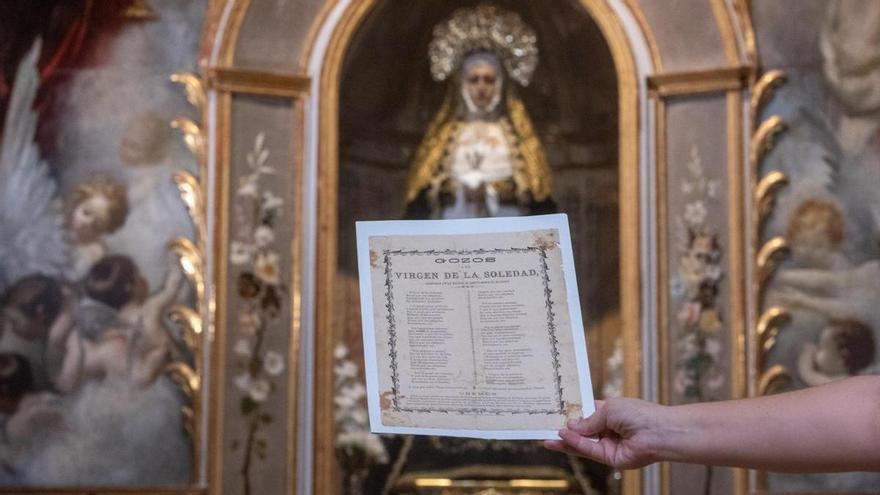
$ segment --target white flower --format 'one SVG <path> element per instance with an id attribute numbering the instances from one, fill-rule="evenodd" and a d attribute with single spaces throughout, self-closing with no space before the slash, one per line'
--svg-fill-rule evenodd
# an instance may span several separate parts
<path id="1" fill-rule="evenodd" d="M 260 316 L 256 311 L 242 311 L 239 315 L 239 328 L 238 326 L 239 333 L 245 336 L 254 336 L 261 323 Z"/>
<path id="2" fill-rule="evenodd" d="M 351 361 L 345 361 L 334 367 L 334 371 L 337 377 L 344 378 L 353 378 L 357 376 L 358 370 L 357 366 Z"/>
<path id="3" fill-rule="evenodd" d="M 258 175 L 254 174 L 250 174 L 241 177 L 239 181 L 239 185 L 237 189 L 237 195 L 239 196 L 256 198 L 258 195 Z"/>
<path id="4" fill-rule="evenodd" d="M 357 401 L 354 397 L 346 393 L 342 393 L 338 394 L 334 397 L 334 403 L 338 408 L 343 409 L 348 409 L 352 408 L 357 405 Z"/>
<path id="5" fill-rule="evenodd" d="M 685 206 L 684 219 L 691 225 L 700 225 L 706 220 L 707 211 L 704 205 L 701 201 L 697 201 L 688 204 Z"/>
<path id="6" fill-rule="evenodd" d="M 686 390 L 691 383 L 691 381 L 688 377 L 686 371 L 682 369 L 676 371 L 673 383 L 673 387 L 676 393 L 683 396 Z"/>
<path id="7" fill-rule="evenodd" d="M 264 369 L 266 373 L 272 376 L 277 376 L 285 369 L 284 359 L 280 353 L 270 350 L 265 353 L 263 360 Z"/>
<path id="8" fill-rule="evenodd" d="M 335 359 L 339 360 L 343 359 L 348 356 L 349 351 L 347 347 L 343 344 L 338 344 L 334 349 L 334 355 Z"/>
<path id="9" fill-rule="evenodd" d="M 713 338 L 708 338 L 705 343 L 705 351 L 710 355 L 717 360 L 720 356 L 721 349 L 721 345 L 718 340 Z"/>
<path id="10" fill-rule="evenodd" d="M 267 380 L 260 378 L 261 379 L 252 380 L 249 385 L 248 394 L 250 398 L 257 402 L 262 402 L 266 400 L 270 391 L 271 387 Z"/>
<path id="11" fill-rule="evenodd" d="M 366 390 L 363 384 L 359 383 L 353 383 L 349 389 L 351 396 L 357 399 L 360 399 L 366 396 Z"/>
<path id="12" fill-rule="evenodd" d="M 249 340 L 244 338 L 240 338 L 237 342 L 234 348 L 235 354 L 242 357 L 247 358 L 251 357 L 253 352 Z"/>
<path id="13" fill-rule="evenodd" d="M 261 208 L 264 213 L 274 212 L 276 210 L 280 209 L 283 205 L 283 199 L 269 191 L 265 191 L 262 196 L 262 203 Z"/>
<path id="14" fill-rule="evenodd" d="M 683 194 L 688 195 L 692 193 L 694 188 L 694 185 L 690 181 L 684 180 L 681 185 L 681 189 Z"/>
<path id="15" fill-rule="evenodd" d="M 233 241 L 230 245 L 230 262 L 234 265 L 238 266 L 250 263 L 252 260 L 254 249 L 251 245 L 237 241 Z"/>
<path id="16" fill-rule="evenodd" d="M 717 195 L 720 188 L 720 181 L 716 180 L 709 180 L 707 183 L 707 195 L 711 198 L 715 198 Z"/>
<path id="17" fill-rule="evenodd" d="M 264 248 L 271 244 L 274 241 L 275 237 L 273 229 L 270 227 L 265 225 L 261 225 L 255 229 L 254 234 L 254 238 L 255 242 L 258 247 Z"/>
<path id="18" fill-rule="evenodd" d="M 712 281 L 718 281 L 722 275 L 722 271 L 720 266 L 716 264 L 707 264 L 704 269 L 704 276 L 708 279 Z"/>
<path id="19" fill-rule="evenodd" d="M 248 392 L 250 388 L 251 384 L 251 377 L 249 373 L 245 372 L 237 376 L 234 381 L 236 386 L 240 391 L 244 392 Z"/>
<path id="20" fill-rule="evenodd" d="M 383 464 L 388 462 L 388 455 L 383 443 L 379 437 L 366 431 L 355 431 L 351 432 L 343 432 L 338 434 L 336 440 L 336 447 L 350 455 L 357 451 L 362 452 L 370 464 L 378 463 Z"/>
<path id="21" fill-rule="evenodd" d="M 263 281 L 270 284 L 277 285 L 280 281 L 279 257 L 277 253 L 271 252 L 268 252 L 257 255 L 254 267 L 255 274 Z"/>
<path id="22" fill-rule="evenodd" d="M 675 276 L 670 279 L 670 293 L 673 298 L 677 299 L 684 295 L 687 288 L 683 281 L 679 277 Z"/>

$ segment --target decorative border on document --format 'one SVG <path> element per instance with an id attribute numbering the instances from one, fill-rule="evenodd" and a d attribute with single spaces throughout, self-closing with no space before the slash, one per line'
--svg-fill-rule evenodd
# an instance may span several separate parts
<path id="1" fill-rule="evenodd" d="M 399 412 L 430 412 L 469 414 L 564 414 L 563 390 L 558 345 L 556 334 L 556 319 L 554 311 L 547 258 L 547 248 L 535 246 L 523 248 L 506 248 L 463 250 L 383 250 L 385 282 L 385 304 L 388 327 L 388 337 L 392 387 L 392 410 Z M 481 255 L 495 253 L 517 253 L 534 252 L 538 255 L 544 289 L 548 336 L 551 347 L 551 357 L 555 383 L 558 409 L 552 410 L 462 408 L 458 409 L 409 408 L 401 407 L 399 403 L 399 380 L 397 358 L 397 333 L 394 312 L 392 265 L 391 255 L 403 256 L 446 255 Z"/>

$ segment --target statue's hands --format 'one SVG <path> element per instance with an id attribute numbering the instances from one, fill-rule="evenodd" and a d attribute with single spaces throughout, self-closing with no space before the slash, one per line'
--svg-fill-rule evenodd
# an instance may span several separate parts
<path id="1" fill-rule="evenodd" d="M 569 421 L 568 427 L 559 432 L 560 440 L 548 440 L 543 444 L 546 448 L 590 459 L 620 469 L 628 469 L 639 468 L 659 460 L 658 450 L 662 437 L 660 417 L 664 407 L 645 401 L 634 399 L 612 399 L 596 402 L 597 411 L 591 416 L 583 419 Z"/>

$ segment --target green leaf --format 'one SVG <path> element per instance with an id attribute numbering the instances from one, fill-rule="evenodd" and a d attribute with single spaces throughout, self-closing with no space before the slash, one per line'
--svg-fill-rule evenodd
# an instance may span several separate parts
<path id="1" fill-rule="evenodd" d="M 253 412 L 258 408 L 258 403 L 256 402 L 248 396 L 246 396 L 241 399 L 241 411 L 243 415 L 249 415 Z"/>

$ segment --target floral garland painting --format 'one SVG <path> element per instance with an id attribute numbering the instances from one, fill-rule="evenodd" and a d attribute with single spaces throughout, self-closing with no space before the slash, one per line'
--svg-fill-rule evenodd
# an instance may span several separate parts
<path id="1" fill-rule="evenodd" d="M 719 365 L 721 348 L 720 335 L 724 323 L 718 301 L 720 286 L 723 276 L 721 264 L 722 253 L 717 234 L 706 223 L 708 211 L 706 203 L 716 201 L 720 181 L 706 178 L 698 152 L 694 146 L 691 150 L 691 159 L 687 167 L 689 177 L 682 181 L 681 191 L 686 202 L 684 212 L 676 221 L 680 255 L 676 274 L 673 278 L 672 289 L 673 300 L 678 309 L 675 320 L 678 354 L 674 380 L 674 391 L 686 401 L 704 401 L 717 399 L 716 395 L 724 383 L 724 375 Z"/>
<path id="2" fill-rule="evenodd" d="M 275 174 L 275 168 L 267 164 L 270 152 L 265 146 L 265 135 L 261 132 L 255 138 L 253 150 L 247 154 L 248 171 L 241 176 L 236 189 L 234 211 L 235 237 L 230 246 L 230 262 L 236 269 L 238 323 L 234 348 L 236 373 L 235 384 L 240 396 L 240 412 L 245 419 L 247 426 L 244 439 L 235 439 L 231 447 L 235 451 L 243 448 L 241 472 L 244 495 L 250 495 L 252 470 L 255 460 L 266 459 L 267 440 L 260 430 L 273 422 L 273 417 L 264 411 L 264 405 L 276 388 L 275 381 L 286 368 L 283 354 L 264 348 L 267 332 L 279 330 L 279 319 L 286 290 L 280 275 L 280 258 L 276 244 L 275 226 L 281 213 L 283 200 L 269 191 L 262 189 L 261 179 Z"/>
<path id="3" fill-rule="evenodd" d="M 721 366 L 721 338 L 724 322 L 718 299 L 723 275 L 721 264 L 722 252 L 717 233 L 707 222 L 708 211 L 707 204 L 718 202 L 719 181 L 705 176 L 699 153 L 695 146 L 691 148 L 686 178 L 681 182 L 681 192 L 685 202 L 684 212 L 676 220 L 679 258 L 676 272 L 672 279 L 671 292 L 676 311 L 671 338 L 675 339 L 677 351 L 675 361 L 673 389 L 680 402 L 700 402 L 720 399 L 718 395 L 725 382 L 725 375 Z M 707 466 L 703 493 L 710 494 L 712 485 L 712 466 Z"/>

